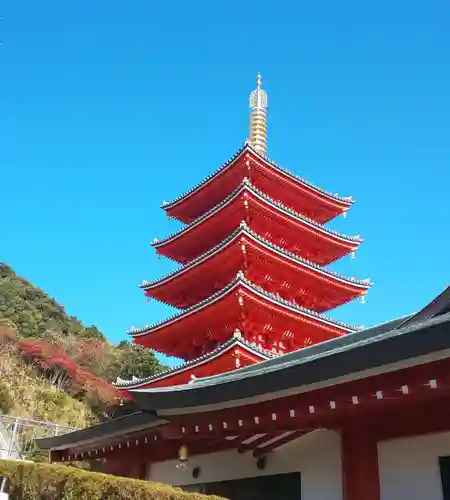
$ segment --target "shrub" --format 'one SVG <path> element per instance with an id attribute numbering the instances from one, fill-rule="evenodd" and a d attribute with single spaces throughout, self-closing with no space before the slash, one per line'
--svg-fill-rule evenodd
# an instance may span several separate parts
<path id="1" fill-rule="evenodd" d="M 207 496 L 195 493 L 188 493 L 176 488 L 166 485 L 90 472 L 72 467 L 24 462 L 0 461 L 0 476 L 8 477 L 7 490 L 10 495 L 10 500 L 221 500 L 219 496 Z"/>

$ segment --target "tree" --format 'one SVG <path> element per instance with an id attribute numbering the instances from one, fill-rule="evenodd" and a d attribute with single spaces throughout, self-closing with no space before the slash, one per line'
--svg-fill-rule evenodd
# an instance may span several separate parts
<path id="1" fill-rule="evenodd" d="M 108 382 L 90 371 L 83 368 L 71 357 L 58 346 L 42 340 L 25 339 L 17 341 L 17 346 L 24 357 L 34 364 L 54 387 L 61 389 L 80 399 L 87 401 L 92 409 L 103 416 L 108 416 L 108 410 L 118 405 L 121 400 L 129 396 L 125 393 L 120 391 Z"/>
<path id="2" fill-rule="evenodd" d="M 73 382 L 76 378 L 76 374 L 79 368 L 76 362 L 62 350 L 56 346 L 42 340 L 18 340 L 17 345 L 24 356 L 42 370 L 44 374 L 51 384 L 59 389 L 68 390 Z"/>
<path id="3" fill-rule="evenodd" d="M 168 368 L 160 363 L 153 351 L 152 351 L 141 346 L 124 341 L 119 344 L 117 348 L 119 355 L 116 360 L 114 369 L 115 377 L 129 379 L 133 376 L 143 378 L 165 371 Z"/>
<path id="4" fill-rule="evenodd" d="M 40 337 L 47 328 L 57 330 L 67 335 L 74 335 L 85 340 L 94 338 L 106 340 L 96 326 L 86 327 L 75 317 L 66 315 L 64 307 L 42 290 L 34 286 L 26 280 L 16 275 L 12 269 L 4 263 L 0 263 L 0 318 L 10 319 L 17 327 L 19 336 L 31 338 Z"/>
<path id="5" fill-rule="evenodd" d="M 13 277 L 16 276 L 15 273 L 11 267 L 4 263 L 0 263 L 0 279 L 3 278 Z"/>
<path id="6" fill-rule="evenodd" d="M 94 373 L 106 379 L 111 379 L 111 368 L 115 360 L 115 354 L 111 345 L 106 342 L 99 339 L 93 339 L 83 342 L 73 342 L 71 348 L 71 354 L 77 361 L 80 365 L 90 370 Z"/>

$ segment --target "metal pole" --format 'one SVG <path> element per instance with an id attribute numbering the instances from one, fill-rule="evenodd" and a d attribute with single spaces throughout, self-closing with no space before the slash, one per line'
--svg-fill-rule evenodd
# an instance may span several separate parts
<path id="1" fill-rule="evenodd" d="M 7 458 L 11 458 L 12 450 L 16 437 L 18 426 L 19 425 L 16 419 L 15 421 L 12 434 L 10 440 L 8 449 L 8 453 Z"/>

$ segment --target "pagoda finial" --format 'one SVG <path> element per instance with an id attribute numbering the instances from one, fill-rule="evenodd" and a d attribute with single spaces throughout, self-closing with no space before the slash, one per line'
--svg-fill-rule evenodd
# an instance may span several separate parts
<path id="1" fill-rule="evenodd" d="M 260 90 L 261 88 L 261 75 L 259 72 L 257 75 L 257 89 Z"/>
<path id="2" fill-rule="evenodd" d="M 250 116 L 250 127 L 249 142 L 253 149 L 264 156 L 266 155 L 267 149 L 267 117 L 268 97 L 266 92 L 262 89 L 261 74 L 258 72 L 257 79 L 257 85 L 255 91 L 254 89 L 250 95 L 249 105 L 251 109 Z"/>

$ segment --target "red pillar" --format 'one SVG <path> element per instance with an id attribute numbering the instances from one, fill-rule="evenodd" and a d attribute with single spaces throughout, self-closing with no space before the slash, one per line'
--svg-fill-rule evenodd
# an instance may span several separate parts
<path id="1" fill-rule="evenodd" d="M 342 454 L 343 476 L 343 500 L 380 500 L 380 492 L 378 463 L 377 444 L 375 436 L 366 428 L 351 427 L 342 431 Z"/>

